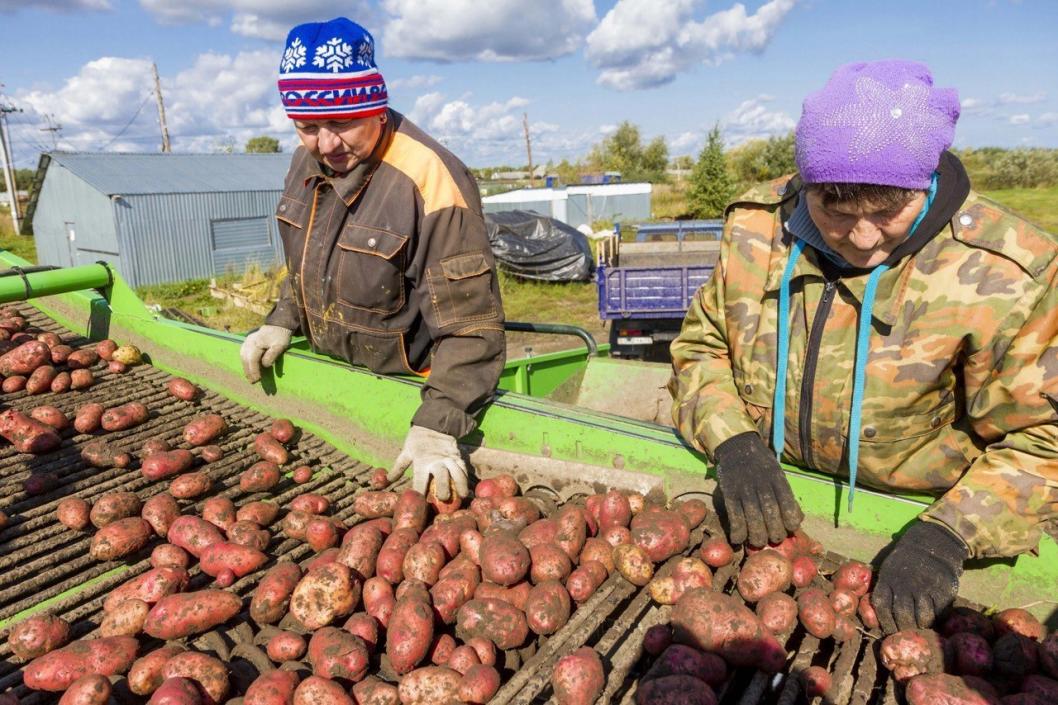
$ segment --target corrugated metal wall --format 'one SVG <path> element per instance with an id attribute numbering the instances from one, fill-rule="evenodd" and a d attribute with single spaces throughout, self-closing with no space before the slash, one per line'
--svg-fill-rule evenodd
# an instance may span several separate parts
<path id="1" fill-rule="evenodd" d="M 109 198 L 63 167 L 53 162 L 48 169 L 46 179 L 42 185 L 33 219 L 33 230 L 39 264 L 58 266 L 73 266 L 103 260 L 120 267 L 114 221 Z"/>
<path id="2" fill-rule="evenodd" d="M 134 286 L 209 277 L 225 273 L 226 268 L 244 264 L 230 252 L 215 257 L 214 222 L 224 222 L 229 229 L 233 227 L 231 221 L 248 220 L 247 226 L 259 234 L 260 242 L 249 246 L 256 254 L 246 259 L 261 260 L 264 253 L 271 252 L 271 262 L 260 262 L 266 265 L 281 263 L 283 257 L 282 246 L 273 215 L 280 195 L 278 191 L 184 194 L 158 194 L 132 195 L 115 201 L 124 277 Z"/>

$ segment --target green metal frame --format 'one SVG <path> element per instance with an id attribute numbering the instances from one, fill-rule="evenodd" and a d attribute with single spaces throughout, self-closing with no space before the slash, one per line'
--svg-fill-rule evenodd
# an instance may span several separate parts
<path id="1" fill-rule="evenodd" d="M 261 385 L 248 385 L 243 378 L 238 352 L 242 337 L 162 318 L 149 311 L 120 277 L 100 281 L 101 264 L 47 273 L 49 279 L 62 279 L 62 287 L 89 288 L 60 295 L 31 299 L 30 303 L 63 325 L 96 339 L 107 337 L 139 345 L 159 368 L 188 378 L 235 401 L 267 414 L 288 416 L 348 454 L 370 464 L 385 465 L 395 456 L 418 403 L 421 380 L 408 377 L 383 377 L 312 352 L 305 341 L 297 341 L 266 375 Z M 481 414 L 480 430 L 462 442 L 557 463 L 564 461 L 594 467 L 604 479 L 607 470 L 648 473 L 658 478 L 669 497 L 713 489 L 705 458 L 685 445 L 673 429 L 541 398 L 570 380 L 586 364 L 586 350 L 512 360 L 503 372 L 499 397 Z M 827 545 L 844 554 L 868 561 L 930 502 L 929 497 L 858 491 L 855 513 L 847 513 L 844 495 L 847 488 L 835 479 L 788 466 L 791 485 L 808 516 L 808 527 Z M 987 604 L 1020 605 L 1049 598 L 1058 580 L 1058 545 L 1045 538 L 1038 557 L 1028 556 L 971 567 L 964 579 L 965 597 Z M 5 285 L 17 299 L 17 287 L 0 277 L 0 300 L 6 300 Z M 0 262 L 12 266 L 29 266 L 8 253 L 0 253 Z M 1053 617 L 1053 607 L 1036 605 L 1036 613 Z M 34 294 L 45 291 L 31 273 Z"/>

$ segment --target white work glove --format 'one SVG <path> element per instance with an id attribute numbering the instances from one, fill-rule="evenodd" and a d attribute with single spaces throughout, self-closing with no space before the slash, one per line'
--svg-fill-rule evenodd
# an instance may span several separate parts
<path id="1" fill-rule="evenodd" d="M 263 325 L 257 330 L 247 336 L 240 349 L 240 354 L 245 376 L 250 383 L 255 383 L 261 380 L 261 367 L 271 367 L 277 358 L 289 347 L 292 334 L 291 330 L 279 326 Z"/>
<path id="2" fill-rule="evenodd" d="M 413 489 L 426 495 L 431 477 L 434 481 L 434 494 L 438 500 L 447 501 L 451 498 L 450 485 L 454 486 L 456 494 L 462 498 L 468 495 L 468 474 L 454 437 L 420 426 L 412 425 L 408 432 L 402 449 L 387 477 L 389 481 L 393 482 L 400 478 L 409 465 L 413 467 Z"/>

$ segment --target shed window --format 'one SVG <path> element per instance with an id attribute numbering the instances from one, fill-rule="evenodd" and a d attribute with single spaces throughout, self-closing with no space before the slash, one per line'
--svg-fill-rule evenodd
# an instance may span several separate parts
<path id="1" fill-rule="evenodd" d="M 277 263 L 268 216 L 254 218 L 215 220 L 211 221 L 211 241 L 213 268 L 214 276 L 230 272 L 241 272 L 253 262 L 266 269 Z"/>

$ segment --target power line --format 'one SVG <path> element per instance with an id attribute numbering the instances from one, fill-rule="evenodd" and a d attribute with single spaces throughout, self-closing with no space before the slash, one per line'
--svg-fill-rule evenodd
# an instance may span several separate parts
<path id="1" fill-rule="evenodd" d="M 122 136 L 137 118 L 144 107 L 153 94 L 149 91 L 132 117 L 121 130 L 118 134 L 114 136 L 111 140 L 102 147 L 100 151 L 104 151 L 108 148 Z"/>

